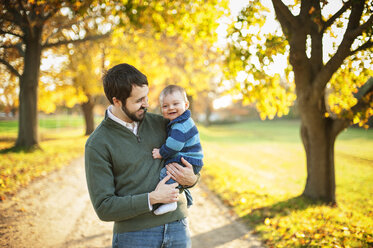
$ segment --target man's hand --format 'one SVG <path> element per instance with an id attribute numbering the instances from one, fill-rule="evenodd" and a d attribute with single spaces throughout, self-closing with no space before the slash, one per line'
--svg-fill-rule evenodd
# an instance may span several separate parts
<path id="1" fill-rule="evenodd" d="M 176 187 L 178 186 L 178 183 L 168 184 L 165 183 L 172 177 L 168 174 L 166 177 L 159 182 L 155 190 L 149 193 L 149 200 L 151 205 L 153 205 L 157 203 L 168 203 L 177 202 L 178 200 L 179 195 L 179 191 Z"/>
<path id="2" fill-rule="evenodd" d="M 160 152 L 160 149 L 154 148 L 152 152 L 152 155 L 154 159 L 162 159 L 162 155 L 161 157 L 159 150 Z"/>
<path id="3" fill-rule="evenodd" d="M 191 186 L 195 184 L 198 178 L 194 173 L 192 165 L 187 161 L 183 158 L 181 158 L 181 162 L 186 166 L 184 167 L 177 163 L 171 163 L 167 165 L 166 166 L 167 170 L 167 174 L 171 175 L 172 179 L 173 179 L 183 186 Z"/>

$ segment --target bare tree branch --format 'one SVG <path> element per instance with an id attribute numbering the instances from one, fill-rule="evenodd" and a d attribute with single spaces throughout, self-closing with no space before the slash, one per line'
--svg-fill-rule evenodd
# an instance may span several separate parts
<path id="1" fill-rule="evenodd" d="M 12 73 L 18 77 L 21 77 L 21 74 L 7 61 L 1 58 L 0 59 L 0 63 L 4 64 L 10 71 Z"/>
<path id="2" fill-rule="evenodd" d="M 298 23 L 295 17 L 290 11 L 286 5 L 280 0 L 272 0 L 272 3 L 274 7 L 276 14 L 277 17 L 281 25 L 284 32 L 290 32 L 290 31 L 292 28 L 292 26 L 297 24 Z"/>
<path id="3" fill-rule="evenodd" d="M 323 32 L 334 23 L 336 19 L 340 17 L 348 8 L 350 8 L 352 0 L 347 1 L 349 2 L 344 3 L 344 4 L 339 11 L 338 11 L 330 18 L 325 22 L 324 23 L 322 31 Z"/>
<path id="4" fill-rule="evenodd" d="M 54 6 L 56 7 L 46 15 L 43 17 L 44 22 L 48 20 L 48 19 L 52 17 L 60 10 L 61 6 L 60 5 L 56 5 L 58 6 Z"/>
<path id="5" fill-rule="evenodd" d="M 14 33 L 10 31 L 0 30 L 0 34 L 9 34 L 17 37 L 23 39 L 23 37 L 21 35 Z"/>
<path id="6" fill-rule="evenodd" d="M 18 0 L 19 5 L 21 9 L 22 11 L 23 9 L 23 14 L 20 13 L 20 11 L 18 11 L 22 17 L 25 23 L 27 23 L 27 27 L 28 25 L 30 28 L 31 22 L 28 15 L 27 14 L 28 11 L 24 8 L 22 0 Z"/>
<path id="7" fill-rule="evenodd" d="M 351 13 L 349 19 L 349 20 L 345 34 L 344 40 L 345 38 L 349 38 L 353 39 L 357 36 L 354 35 L 355 30 L 359 27 L 360 21 L 364 8 L 364 1 L 353 1 L 351 4 L 352 8 L 351 9 Z"/>
<path id="8" fill-rule="evenodd" d="M 364 1 L 353 1 L 351 5 L 352 7 L 348 25 L 345 34 L 341 43 L 333 57 L 328 61 L 317 76 L 315 80 L 314 89 L 313 93 L 317 94 L 325 89 L 326 85 L 329 81 L 334 73 L 336 72 L 343 62 L 351 53 L 350 48 L 356 37 L 350 34 L 359 27 L 359 23 L 364 9 Z"/>
<path id="9" fill-rule="evenodd" d="M 12 14 L 13 18 L 11 20 L 7 19 L 8 20 L 14 23 L 20 27 L 23 27 L 24 25 L 24 16 L 20 14 L 20 12 L 16 9 L 14 7 L 11 2 L 12 1 L 3 1 L 5 5 L 5 8 Z"/>
<path id="10" fill-rule="evenodd" d="M 100 35 L 96 35 L 88 36 L 82 39 L 74 40 L 64 40 L 52 43 L 47 43 L 42 46 L 42 49 L 48 49 L 46 48 L 56 47 L 61 45 L 65 45 L 75 43 L 81 43 L 86 41 L 90 41 L 97 40 L 109 37 L 111 33 L 112 32 L 108 32 L 108 33 Z"/>
<path id="11" fill-rule="evenodd" d="M 24 43 L 19 42 L 21 43 L 19 43 L 8 45 L 0 45 L 0 48 L 8 49 L 12 48 L 16 48 L 23 44 Z"/>
<path id="12" fill-rule="evenodd" d="M 352 55 L 357 53 L 357 52 L 366 50 L 372 47 L 373 47 L 373 42 L 370 40 L 364 43 L 364 44 L 360 46 L 356 49 L 351 51 L 349 55 L 351 56 Z"/>
<path id="13" fill-rule="evenodd" d="M 360 35 L 363 31 L 371 27 L 372 27 L 373 23 L 373 15 L 371 15 L 369 19 L 365 23 L 361 25 L 357 28 L 356 29 L 351 31 L 348 33 L 351 37 L 355 38 Z"/>
<path id="14" fill-rule="evenodd" d="M 303 16 L 307 16 L 312 6 L 312 1 L 308 0 L 301 0 L 301 5 L 300 14 L 298 15 Z"/>

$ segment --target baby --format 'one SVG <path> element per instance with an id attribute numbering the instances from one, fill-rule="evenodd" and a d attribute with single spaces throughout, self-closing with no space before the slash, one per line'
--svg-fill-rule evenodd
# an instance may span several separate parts
<path id="1" fill-rule="evenodd" d="M 155 148 L 152 152 L 154 159 L 165 159 L 165 165 L 175 162 L 181 164 L 181 156 L 192 165 L 195 174 L 199 173 L 203 165 L 203 155 L 197 128 L 191 117 L 191 113 L 188 109 L 189 105 L 185 90 L 181 87 L 176 85 L 170 85 L 162 90 L 159 98 L 161 106 L 162 116 L 170 121 L 167 127 L 168 136 L 165 144 L 162 145 L 160 149 Z M 177 202 L 162 205 L 153 212 L 157 215 L 160 215 L 177 209 Z M 184 189 L 187 199 L 188 207 L 192 205 L 193 200 L 190 192 L 188 189 Z M 165 166 L 161 171 L 160 176 L 161 181 L 167 175 Z M 174 179 L 168 179 L 167 184 L 175 183 Z"/>

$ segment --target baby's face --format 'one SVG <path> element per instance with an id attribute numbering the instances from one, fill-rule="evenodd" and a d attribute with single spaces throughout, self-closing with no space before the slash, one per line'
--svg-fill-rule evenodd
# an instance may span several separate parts
<path id="1" fill-rule="evenodd" d="M 184 100 L 183 94 L 177 91 L 170 93 L 163 98 L 163 102 L 161 104 L 161 109 L 163 117 L 172 121 L 184 113 L 187 108 L 188 110 L 189 104 L 189 103 Z"/>

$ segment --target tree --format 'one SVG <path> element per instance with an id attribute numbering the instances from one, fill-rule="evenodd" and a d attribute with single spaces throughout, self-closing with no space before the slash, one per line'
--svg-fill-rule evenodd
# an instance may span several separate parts
<path id="1" fill-rule="evenodd" d="M 88 10 L 92 1 L 85 1 L 83 5 L 80 1 L 68 1 L 56 0 L 50 1 L 30 0 L 14 1 L 0 0 L 0 33 L 1 37 L 0 52 L 0 62 L 6 66 L 10 72 L 19 78 L 19 126 L 17 140 L 15 146 L 28 149 L 38 147 L 37 99 L 42 50 L 53 47 L 73 42 L 78 42 L 100 38 L 103 34 L 89 36 L 82 33 L 77 37 L 69 37 L 69 30 L 74 28 L 78 22 L 81 22 Z"/>
<path id="2" fill-rule="evenodd" d="M 136 66 L 146 73 L 149 80 L 150 86 L 149 100 L 153 108 L 158 109 L 158 97 L 161 91 L 166 85 L 175 84 L 182 86 L 186 89 L 191 105 L 193 115 L 194 114 L 211 110 L 206 108 L 211 106 L 211 96 L 217 87 L 219 80 L 224 76 L 218 71 L 223 62 L 223 57 L 214 46 L 212 36 L 207 39 L 191 35 L 189 37 L 175 36 L 171 36 L 163 34 L 156 38 L 150 31 L 142 30 L 130 36 L 121 37 L 114 33 L 113 36 L 113 46 L 108 52 L 108 57 L 111 63 L 115 64 L 123 62 L 123 56 L 125 53 L 125 61 Z M 211 30 L 213 33 L 216 27 Z"/>
<path id="3" fill-rule="evenodd" d="M 42 58 L 41 75 L 39 85 L 39 95 L 38 110 L 42 111 L 46 113 L 51 113 L 55 112 L 57 107 L 60 106 L 71 108 L 78 104 L 80 105 L 85 122 L 85 136 L 93 132 L 95 127 L 94 122 L 94 115 L 93 110 L 95 106 L 96 99 L 102 95 L 101 74 L 102 76 L 102 47 L 105 46 L 105 38 L 100 43 L 88 41 L 84 43 L 76 44 L 71 44 L 54 49 L 47 54 L 46 58 Z M 54 64 L 45 65 L 49 60 L 54 60 Z"/>
<path id="4" fill-rule="evenodd" d="M 131 63 L 141 70 L 145 72 L 149 79 L 150 85 L 150 102 L 158 102 L 158 96 L 162 88 L 168 84 L 178 84 L 186 88 L 189 95 L 194 98 L 198 95 L 198 100 L 207 99 L 207 93 L 213 91 L 216 84 L 212 79 L 217 78 L 216 68 L 217 64 L 221 63 L 222 57 L 213 47 L 213 43 L 217 40 L 216 28 L 218 27 L 217 19 L 227 13 L 227 1 L 193 1 L 189 3 L 185 2 L 173 10 L 174 13 L 180 13 L 179 20 L 175 19 L 170 22 L 165 30 L 155 29 L 150 29 L 145 24 L 140 28 L 123 30 L 124 37 L 116 31 L 113 34 L 113 43 L 111 48 L 108 52 L 107 57 L 111 65 L 123 62 Z"/>
<path id="5" fill-rule="evenodd" d="M 69 50 L 69 55 L 68 68 L 72 75 L 71 76 L 72 84 L 75 89 L 75 95 L 82 95 L 84 98 L 77 97 L 77 103 L 79 103 L 81 107 L 85 121 L 85 135 L 91 134 L 94 130 L 94 113 L 93 111 L 97 97 L 102 94 L 101 76 L 104 69 L 105 51 L 104 44 L 91 43 L 84 44 L 84 45 L 71 46 Z"/>
<path id="6" fill-rule="evenodd" d="M 18 101 L 16 89 L 17 89 L 15 80 L 15 76 L 9 73 L 3 65 L 0 65 L 0 72 L 2 76 L 1 75 L 0 82 L 1 89 L 0 91 L 1 95 L 0 100 L 0 110 L 6 113 L 7 114 L 12 113 L 10 114 L 14 115 L 18 106 Z"/>
<path id="7" fill-rule="evenodd" d="M 40 61 L 42 50 L 47 48 L 101 38 L 107 34 L 115 27 L 133 27 L 150 26 L 156 31 L 165 31 L 169 34 L 175 34 L 182 30 L 181 34 L 187 36 L 190 32 L 194 32 L 200 36 L 209 36 L 210 25 L 203 25 L 213 18 L 210 12 L 203 12 L 207 6 L 213 8 L 221 3 L 225 4 L 226 0 L 211 0 L 206 2 L 201 0 L 187 1 L 120 1 L 100 0 L 80 1 L 76 0 L 70 1 L 54 0 L 50 1 L 38 0 L 24 0 L 16 1 L 0 0 L 0 33 L 1 37 L 0 52 L 0 62 L 6 66 L 8 70 L 19 78 L 20 89 L 19 100 L 19 130 L 15 147 L 33 148 L 38 146 L 37 115 L 37 93 L 40 68 Z M 86 28 L 90 29 L 92 25 L 101 27 L 92 34 Z M 76 35 L 73 31 L 77 29 L 81 31 Z M 15 65 L 16 63 L 22 70 L 18 69 Z"/>
<path id="8" fill-rule="evenodd" d="M 260 31 L 269 12 L 258 0 L 251 2 L 240 14 L 231 31 L 232 44 L 230 48 L 229 68 L 242 68 L 235 71 L 244 69 L 251 76 L 239 86 L 241 91 L 250 102 L 259 99 L 262 103 L 259 108 L 263 115 L 273 117 L 273 112 L 284 114 L 291 103 L 292 86 L 291 81 L 295 82 L 295 91 L 301 119 L 301 136 L 306 154 L 307 172 L 307 179 L 303 195 L 332 204 L 336 204 L 335 189 L 334 144 L 339 133 L 353 123 L 358 123 L 362 126 L 373 113 L 373 83 L 366 83 L 372 75 L 373 15 L 373 2 L 368 0 L 355 0 L 341 1 L 339 8 L 330 12 L 330 5 L 337 1 L 313 0 L 305 0 L 297 1 L 292 5 L 286 5 L 280 0 L 272 0 L 273 7 L 278 21 L 282 27 L 272 32 L 264 33 Z M 281 83 L 280 76 L 275 74 L 270 75 L 269 71 L 281 54 L 288 57 L 291 67 L 286 68 L 286 75 L 289 83 Z M 332 47 L 329 51 L 325 51 L 326 39 L 333 40 Z"/>

